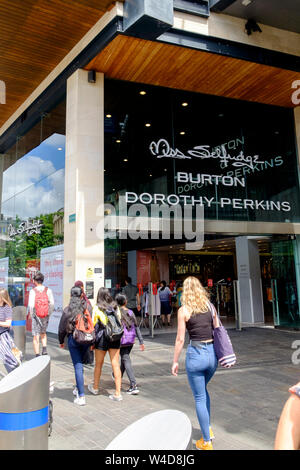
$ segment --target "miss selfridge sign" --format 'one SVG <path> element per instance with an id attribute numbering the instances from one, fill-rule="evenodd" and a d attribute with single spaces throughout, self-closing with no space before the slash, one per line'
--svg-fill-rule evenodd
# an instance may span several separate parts
<path id="1" fill-rule="evenodd" d="M 30 236 L 34 234 L 39 234 L 41 233 L 41 229 L 43 226 L 43 224 L 40 219 L 36 220 L 31 221 L 33 222 L 27 221 L 23 221 L 25 222 L 20 223 L 18 227 L 14 227 L 11 223 L 8 227 L 8 234 L 9 238 L 13 240 L 16 236 L 22 235 L 24 233 L 28 236 Z"/>
<path id="2" fill-rule="evenodd" d="M 194 159 L 202 159 L 200 160 L 214 159 L 219 162 L 220 168 L 224 169 L 230 166 L 237 167 L 245 167 L 253 170 L 257 164 L 264 164 L 264 161 L 260 160 L 259 155 L 244 155 L 243 149 L 236 155 L 229 154 L 226 149 L 225 145 L 222 145 L 213 149 L 207 145 L 196 146 L 186 152 L 182 152 L 177 148 L 173 149 L 166 139 L 161 139 L 157 142 L 151 142 L 149 149 L 152 154 L 158 158 L 187 159 L 189 160 Z"/>

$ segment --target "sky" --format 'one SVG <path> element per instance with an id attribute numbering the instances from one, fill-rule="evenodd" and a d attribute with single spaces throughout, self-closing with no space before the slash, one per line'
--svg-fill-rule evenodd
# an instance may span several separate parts
<path id="1" fill-rule="evenodd" d="M 20 159 L 6 170 L 3 175 L 2 204 L 1 213 L 6 217 L 14 217 L 17 215 L 22 219 L 33 218 L 40 215 L 54 212 L 64 207 L 64 179 L 65 157 L 65 135 L 54 134 L 47 139 Z"/>

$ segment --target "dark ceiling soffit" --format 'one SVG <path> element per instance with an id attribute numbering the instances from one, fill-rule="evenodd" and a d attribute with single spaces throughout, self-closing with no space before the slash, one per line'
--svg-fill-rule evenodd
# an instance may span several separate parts
<path id="1" fill-rule="evenodd" d="M 42 115 L 51 109 L 62 100 L 66 92 L 66 81 L 76 70 L 85 66 L 104 48 L 122 31 L 122 17 L 116 16 L 67 67 L 39 96 L 26 110 L 0 137 L 0 153 L 4 153 L 15 144 L 16 138 L 23 135 L 36 124 Z"/>
<path id="2" fill-rule="evenodd" d="M 192 3 L 187 0 L 174 0 L 174 10 L 194 15 L 209 18 L 210 14 L 209 0 L 204 0 L 200 1 L 197 3 Z"/>
<path id="3" fill-rule="evenodd" d="M 183 47 L 200 50 L 206 52 L 213 53 L 252 62 L 263 65 L 266 65 L 295 72 L 300 72 L 300 57 L 284 53 L 249 45 L 218 38 L 211 37 L 183 31 L 172 28 L 167 32 L 160 36 L 157 41 L 165 43 L 172 44 Z"/>
<path id="4" fill-rule="evenodd" d="M 235 0 L 210 0 L 210 11 L 215 12 L 221 12 L 223 11 L 237 1 Z"/>

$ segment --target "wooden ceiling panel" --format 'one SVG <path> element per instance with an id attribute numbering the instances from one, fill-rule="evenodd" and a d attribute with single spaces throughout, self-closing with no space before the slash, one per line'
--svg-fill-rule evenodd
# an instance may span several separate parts
<path id="1" fill-rule="evenodd" d="M 115 0 L 1 0 L 0 5 L 0 79 L 6 83 L 6 104 L 0 106 L 0 128 L 5 122 L 80 40 L 113 4 Z"/>
<path id="2" fill-rule="evenodd" d="M 104 73 L 106 77 L 110 78 L 156 85 L 237 99 L 287 107 L 294 107 L 291 99 L 292 91 L 291 86 L 294 80 L 300 80 L 300 73 L 210 53 L 162 43 L 148 41 L 136 38 L 119 35 L 96 57 L 86 67 L 87 71 L 93 69 Z"/>

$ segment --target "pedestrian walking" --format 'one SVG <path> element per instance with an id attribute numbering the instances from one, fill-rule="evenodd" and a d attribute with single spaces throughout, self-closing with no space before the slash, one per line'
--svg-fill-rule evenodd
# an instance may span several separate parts
<path id="1" fill-rule="evenodd" d="M 74 403 L 81 406 L 85 405 L 86 403 L 84 388 L 84 381 L 83 360 L 86 353 L 90 346 L 85 344 L 79 344 L 73 337 L 73 333 L 75 329 L 76 318 L 79 314 L 84 315 L 86 311 L 88 313 L 86 300 L 84 299 L 81 288 L 74 286 L 71 290 L 71 296 L 69 304 L 63 311 L 62 317 L 61 317 L 58 330 L 58 336 L 60 347 L 64 349 L 64 340 L 67 335 L 68 346 L 75 372 L 76 386 L 72 392 L 75 396 Z"/>
<path id="2" fill-rule="evenodd" d="M 41 272 L 37 272 L 33 279 L 35 286 L 36 287 L 30 290 L 28 306 L 32 321 L 33 348 L 36 356 L 40 356 L 39 349 L 39 341 L 41 337 L 42 349 L 42 355 L 47 355 L 47 335 L 46 333 L 50 316 L 54 309 L 54 302 L 52 290 L 43 285 L 44 280 L 44 276 Z"/>
<path id="3" fill-rule="evenodd" d="M 179 308 L 178 315 L 178 325 L 172 369 L 172 374 L 177 377 L 178 371 L 178 360 L 184 344 L 186 328 L 188 332 L 190 340 L 186 354 L 186 370 L 190 386 L 194 397 L 196 408 L 196 412 L 203 437 L 196 442 L 196 448 L 200 450 L 213 450 L 211 439 L 214 439 L 210 424 L 210 398 L 207 389 L 207 385 L 215 373 L 218 363 L 213 344 L 213 329 L 214 325 L 208 293 L 197 278 L 190 276 L 183 282 L 183 290 L 181 299 L 182 307 Z"/>
<path id="4" fill-rule="evenodd" d="M 144 351 L 145 349 L 143 338 L 135 316 L 133 311 L 127 308 L 127 300 L 126 296 L 122 294 L 118 294 L 115 299 L 120 309 L 121 313 L 121 320 L 123 324 L 124 329 L 124 333 L 121 339 L 121 346 L 120 350 L 121 362 L 121 372 L 122 378 L 125 370 L 130 382 L 130 386 L 126 393 L 133 395 L 137 395 L 139 392 L 134 373 L 130 356 L 131 351 L 134 345 L 135 340 L 137 335 L 139 342 L 141 351 Z"/>
<path id="5" fill-rule="evenodd" d="M 164 280 L 160 282 L 160 287 L 158 291 L 161 304 L 161 314 L 163 322 L 163 325 L 169 324 L 167 325 L 170 326 L 172 308 L 171 301 L 172 293 Z"/>
<path id="6" fill-rule="evenodd" d="M 127 299 L 127 307 L 133 311 L 136 317 L 137 316 L 141 316 L 140 309 L 141 311 L 141 302 L 139 293 L 139 289 L 134 284 L 133 286 L 131 277 L 127 277 L 125 280 L 125 287 L 123 287 L 122 292 L 126 297 Z"/>
<path id="7" fill-rule="evenodd" d="M 18 349 L 15 345 L 10 331 L 12 320 L 12 303 L 9 295 L 7 290 L 2 288 L 0 291 L 0 358 L 3 363 L 5 367 L 7 372 L 9 373 L 13 370 L 20 365 L 20 356 L 18 357 L 17 353 L 21 354 Z"/>
<path id="8" fill-rule="evenodd" d="M 300 382 L 289 389 L 291 395 L 284 405 L 280 418 L 277 429 L 274 447 L 274 450 L 300 450 Z"/>
<path id="9" fill-rule="evenodd" d="M 91 316 L 92 316 L 92 305 L 90 301 L 86 295 L 84 289 L 84 285 L 82 281 L 79 280 L 75 282 L 74 286 L 76 287 L 80 287 L 82 292 L 82 296 L 84 300 L 85 300 L 87 304 L 87 308 Z M 94 351 L 90 348 L 89 347 L 83 359 L 83 364 L 92 365 L 94 362 Z"/>
<path id="10" fill-rule="evenodd" d="M 106 288 L 100 288 L 97 295 L 97 303 L 93 309 L 93 321 L 96 331 L 95 358 L 94 379 L 93 384 L 89 384 L 88 388 L 91 393 L 95 395 L 99 395 L 99 385 L 105 356 L 108 351 L 115 380 L 115 393 L 110 395 L 109 398 L 115 401 L 120 401 L 123 399 L 121 393 L 121 373 L 119 361 L 120 355 L 121 336 L 115 340 L 110 340 L 107 335 L 106 327 L 114 323 L 118 328 L 121 324 L 121 315 L 117 304 L 110 294 L 109 290 Z"/>

